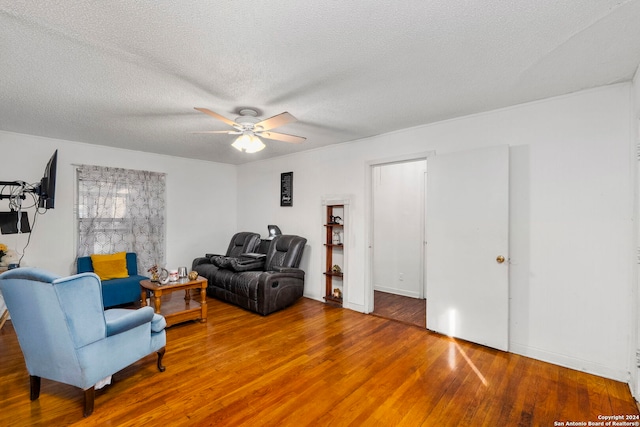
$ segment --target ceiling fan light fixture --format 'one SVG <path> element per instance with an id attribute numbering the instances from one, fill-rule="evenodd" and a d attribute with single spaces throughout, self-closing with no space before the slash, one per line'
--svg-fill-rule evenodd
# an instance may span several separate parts
<path id="1" fill-rule="evenodd" d="M 260 151 L 266 147 L 264 143 L 263 143 L 261 139 L 254 135 L 253 134 L 250 138 L 250 142 L 248 147 L 244 150 L 248 153 L 254 153 Z"/>
<path id="2" fill-rule="evenodd" d="M 269 118 L 265 119 L 258 118 L 258 111 L 254 109 L 244 108 L 239 111 L 240 116 L 233 121 L 225 117 L 206 108 L 194 107 L 197 110 L 225 123 L 235 130 L 220 131 L 194 132 L 197 133 L 224 133 L 232 135 L 241 135 L 231 144 L 235 149 L 249 153 L 254 153 L 260 151 L 266 147 L 260 137 L 291 143 L 299 143 L 304 142 L 306 138 L 288 134 L 275 132 L 270 132 L 271 129 L 296 121 L 296 118 L 287 112 L 284 112 Z"/>
<path id="3" fill-rule="evenodd" d="M 243 133 L 242 135 L 237 138 L 236 139 L 231 145 L 233 147 L 239 151 L 243 151 L 245 148 L 249 137 L 245 134 Z"/>
<path id="4" fill-rule="evenodd" d="M 237 150 L 246 152 L 247 153 L 254 153 L 260 151 L 265 148 L 265 144 L 254 134 L 251 132 L 245 132 L 233 142 L 232 147 L 236 148 Z"/>

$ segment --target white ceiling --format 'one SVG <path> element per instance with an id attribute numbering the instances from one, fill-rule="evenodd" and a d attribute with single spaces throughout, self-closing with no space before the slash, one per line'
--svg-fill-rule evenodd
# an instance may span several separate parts
<path id="1" fill-rule="evenodd" d="M 211 0 L 64 1 L 0 0 L 0 126 L 2 130 L 235 164 L 306 150 L 451 118 L 631 79 L 640 61 L 640 0 L 465 0 L 348 0 L 283 0 L 277 1 Z M 266 140 L 267 148 L 256 154 L 241 153 L 230 147 L 233 135 L 190 134 L 194 131 L 230 129 L 227 125 L 193 109 L 203 106 L 233 120 L 241 107 L 255 107 L 267 118 L 287 110 L 299 120 L 275 130 L 308 138 L 298 145 Z"/>

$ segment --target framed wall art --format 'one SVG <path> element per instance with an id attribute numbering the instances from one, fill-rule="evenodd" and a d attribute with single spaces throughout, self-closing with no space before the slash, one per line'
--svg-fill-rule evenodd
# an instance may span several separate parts
<path id="1" fill-rule="evenodd" d="M 288 207 L 293 205 L 293 172 L 287 172 L 281 174 L 280 206 Z"/>

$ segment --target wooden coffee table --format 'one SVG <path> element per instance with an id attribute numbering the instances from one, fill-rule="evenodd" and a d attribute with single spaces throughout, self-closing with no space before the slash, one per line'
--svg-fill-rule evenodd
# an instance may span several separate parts
<path id="1" fill-rule="evenodd" d="M 165 318 L 168 326 L 190 320 L 200 320 L 203 324 L 207 320 L 207 306 L 206 297 L 207 279 L 199 276 L 194 280 L 184 279 L 164 285 L 148 280 L 144 280 L 140 281 L 142 306 L 147 306 L 147 290 L 152 292 L 151 298 L 155 313 L 162 314 Z M 181 290 L 185 290 L 184 303 L 174 303 L 162 305 L 162 296 Z M 200 289 L 200 302 L 191 300 L 190 289 Z"/>

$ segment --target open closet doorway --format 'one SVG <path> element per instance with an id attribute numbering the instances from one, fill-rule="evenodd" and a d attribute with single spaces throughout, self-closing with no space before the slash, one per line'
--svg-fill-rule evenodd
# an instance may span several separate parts
<path id="1" fill-rule="evenodd" d="M 371 171 L 372 267 L 373 299 L 373 314 L 426 328 L 426 295 L 424 267 L 424 253 L 426 170 L 427 163 L 425 158 L 372 165 Z"/>

